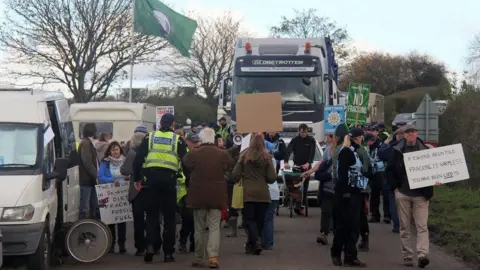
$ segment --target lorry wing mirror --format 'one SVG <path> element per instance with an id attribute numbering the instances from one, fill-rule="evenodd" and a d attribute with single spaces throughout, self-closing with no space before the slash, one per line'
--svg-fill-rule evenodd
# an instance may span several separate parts
<path id="1" fill-rule="evenodd" d="M 57 158 L 55 161 L 54 172 L 48 175 L 47 174 L 47 179 L 51 180 L 52 179 L 57 178 L 58 181 L 62 181 L 66 179 L 67 175 L 67 171 L 69 166 L 69 160 L 65 158 Z"/>

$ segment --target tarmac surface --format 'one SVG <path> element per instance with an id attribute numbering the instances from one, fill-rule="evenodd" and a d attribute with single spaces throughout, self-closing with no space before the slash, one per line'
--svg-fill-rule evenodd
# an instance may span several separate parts
<path id="1" fill-rule="evenodd" d="M 248 255 L 244 254 L 244 244 L 246 237 L 243 231 L 235 238 L 226 238 L 225 234 L 229 229 L 222 229 L 222 237 L 219 260 L 220 268 L 235 270 L 239 269 L 260 270 L 274 269 L 279 270 L 302 270 L 339 269 L 333 265 L 330 258 L 330 246 L 323 246 L 315 242 L 319 233 L 320 215 L 320 208 L 309 208 L 309 217 L 296 216 L 289 218 L 286 208 L 282 208 L 279 215 L 275 221 L 275 250 L 265 251 L 259 256 Z M 83 264 L 67 261 L 64 265 L 53 268 L 58 270 L 68 269 L 109 270 L 158 269 L 179 270 L 192 269 L 193 254 L 176 254 L 176 263 L 163 263 L 163 255 L 157 255 L 152 264 L 145 264 L 142 257 L 133 256 L 135 251 L 132 240 L 133 230 L 133 225 L 129 222 L 127 232 L 127 254 L 109 254 L 104 259 L 92 264 Z M 359 259 L 367 263 L 369 269 L 386 269 L 390 270 L 405 269 L 401 255 L 399 235 L 391 232 L 391 225 L 380 224 L 370 224 L 371 235 L 369 252 L 359 252 Z M 469 269 L 469 268 L 437 247 L 430 245 L 430 265 L 426 268 L 440 270 Z M 332 234 L 328 240 L 332 242 Z"/>

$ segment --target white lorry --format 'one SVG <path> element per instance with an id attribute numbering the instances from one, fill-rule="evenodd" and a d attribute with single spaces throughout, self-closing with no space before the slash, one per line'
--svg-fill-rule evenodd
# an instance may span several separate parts
<path id="1" fill-rule="evenodd" d="M 334 52 L 329 38 L 314 38 L 310 39 L 288 38 L 239 38 L 235 44 L 234 67 L 233 76 L 224 78 L 220 87 L 219 108 L 230 114 L 231 119 L 235 121 L 236 115 L 235 96 L 241 94 L 275 92 L 280 92 L 282 96 L 282 111 L 284 126 L 283 134 L 290 137 L 296 133 L 300 122 L 307 124 L 317 140 L 324 141 L 324 106 L 331 105 L 337 105 L 339 100 L 337 85 L 338 81 L 337 65 L 335 61 Z M 232 83 L 231 91 L 229 100 L 224 98 L 225 90 L 230 82 Z M 226 104 L 231 104 L 230 108 L 226 108 Z"/>
<path id="2" fill-rule="evenodd" d="M 156 120 L 156 110 L 154 105 L 139 103 L 113 102 L 90 102 L 88 103 L 76 103 L 71 105 L 71 111 L 73 126 L 75 133 L 75 137 L 78 142 L 81 138 L 81 135 L 84 124 L 91 122 L 96 124 L 97 130 L 99 132 L 109 133 L 112 137 L 111 139 L 120 142 L 126 142 L 130 140 L 137 125 L 140 124 L 145 124 L 149 132 L 152 131 Z"/>
<path id="3" fill-rule="evenodd" d="M 0 89 L 0 229 L 2 236 L 4 263 L 26 264 L 27 269 L 36 270 L 49 269 L 51 263 L 61 263 L 62 256 L 69 255 L 82 262 L 93 262 L 105 256 L 108 252 L 111 236 L 107 226 L 99 221 L 87 219 L 79 220 L 80 191 L 77 162 L 79 158 L 74 149 L 75 141 L 68 101 L 61 93 L 55 92 L 9 89 Z M 89 245 L 94 242 L 99 246 L 90 254 L 84 256 L 79 245 Z M 91 234 L 91 238 L 80 239 L 80 235 Z"/>

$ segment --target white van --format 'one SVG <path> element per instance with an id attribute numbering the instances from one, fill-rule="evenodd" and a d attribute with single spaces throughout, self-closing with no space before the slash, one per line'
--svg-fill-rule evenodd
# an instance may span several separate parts
<path id="1" fill-rule="evenodd" d="M 63 255 L 68 248 L 65 241 L 71 233 L 72 224 L 78 227 L 78 222 L 80 195 L 77 163 L 74 150 L 75 140 L 67 99 L 60 92 L 53 92 L 9 89 L 0 89 L 0 230 L 3 236 L 3 254 L 7 259 L 13 256 L 27 256 L 21 261 L 27 264 L 27 269 L 43 270 L 49 268 L 53 258 Z M 108 229 L 98 221 L 87 220 L 106 230 L 104 234 L 108 242 Z"/>
<path id="2" fill-rule="evenodd" d="M 137 125 L 142 123 L 146 125 L 148 131 L 152 131 L 156 120 L 156 108 L 154 105 L 139 103 L 115 102 L 90 102 L 88 103 L 77 103 L 71 105 L 71 110 L 73 125 L 75 132 L 75 137 L 78 142 L 81 138 L 83 127 L 86 123 L 95 123 L 97 128 L 97 133 L 109 133 L 113 140 L 120 142 L 126 142 L 130 140 Z"/>

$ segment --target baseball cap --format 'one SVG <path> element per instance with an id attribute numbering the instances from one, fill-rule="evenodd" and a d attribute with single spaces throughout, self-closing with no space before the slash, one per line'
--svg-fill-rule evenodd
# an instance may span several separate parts
<path id="1" fill-rule="evenodd" d="M 193 133 L 189 133 L 186 138 L 187 141 L 192 141 L 190 142 L 196 143 L 200 141 L 200 139 L 198 135 Z"/>
<path id="2" fill-rule="evenodd" d="M 160 123 L 162 127 L 168 127 L 172 125 L 175 121 L 175 119 L 173 115 L 169 113 L 167 113 L 162 116 Z"/>
<path id="3" fill-rule="evenodd" d="M 144 124 L 140 124 L 138 125 L 137 125 L 134 131 L 134 133 L 140 132 L 143 133 L 148 133 L 147 128 Z"/>
<path id="4" fill-rule="evenodd" d="M 411 131 L 417 131 L 417 129 L 415 125 L 409 124 L 402 128 L 405 133 Z"/>
<path id="5" fill-rule="evenodd" d="M 352 128 L 350 131 L 350 136 L 353 138 L 359 137 L 364 135 L 364 133 L 362 129 L 360 128 Z"/>

